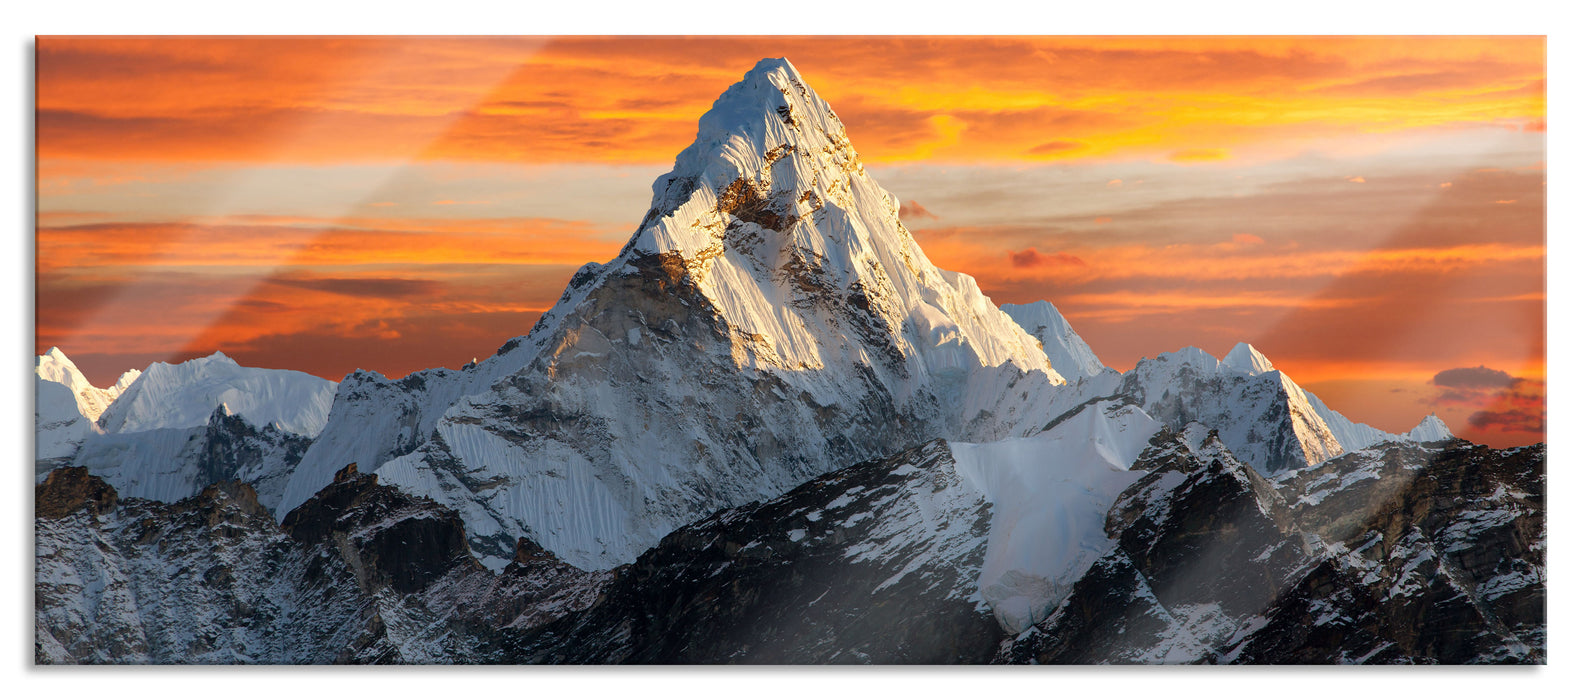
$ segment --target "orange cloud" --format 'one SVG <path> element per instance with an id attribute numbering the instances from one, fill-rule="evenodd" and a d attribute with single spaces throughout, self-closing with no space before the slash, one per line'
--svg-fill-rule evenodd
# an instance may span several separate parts
<path id="1" fill-rule="evenodd" d="M 198 266 L 228 268 L 270 268 L 286 264 L 316 266 L 368 264 L 575 264 L 612 258 L 623 240 L 599 232 L 586 223 L 544 219 L 388 219 L 351 217 L 333 220 L 268 216 L 262 217 L 228 217 L 213 221 L 154 223 L 119 223 L 39 228 L 37 233 L 38 269 L 41 273 L 109 267 L 127 269 L 143 266 Z"/>
<path id="2" fill-rule="evenodd" d="M 1541 128 L 1546 117 L 1542 37 L 1264 37 L 1260 38 L 1114 37 L 666 37 L 472 38 L 40 38 L 37 43 L 38 139 L 41 166 L 48 172 L 61 158 L 305 162 L 410 159 L 666 162 L 691 139 L 699 116 L 723 87 L 764 56 L 788 56 L 840 113 L 869 162 L 930 158 L 1004 161 L 1130 157 L 1172 158 L 1186 162 L 1231 158 L 1232 148 L 1321 135 L 1361 134 L 1476 123 Z"/>
<path id="3" fill-rule="evenodd" d="M 997 302 L 1053 299 L 1104 358 L 1116 366 L 1189 343 L 1220 351 L 1250 339 L 1298 379 L 1411 379 L 1422 389 L 1437 369 L 1485 363 L 1543 376 L 1544 164 L 1403 176 L 1347 156 L 1383 144 L 1494 126 L 1502 139 L 1547 130 L 1543 37 L 594 37 L 504 39 L 40 37 L 37 42 L 38 343 L 61 345 L 101 383 L 127 367 L 221 349 L 252 365 L 302 368 L 334 379 L 360 364 L 392 375 L 435 365 L 456 366 L 525 331 L 559 295 L 576 264 L 613 257 L 629 231 L 556 217 L 475 218 L 483 197 L 506 204 L 511 197 L 434 187 L 419 195 L 379 192 L 344 209 L 378 216 L 296 217 L 287 193 L 270 216 L 199 216 L 203 208 L 125 216 L 117 209 L 170 172 L 272 163 L 298 166 L 463 161 L 470 163 L 636 163 L 661 169 L 695 136 L 698 116 L 759 57 L 788 56 L 838 112 L 866 162 L 1038 166 L 1057 162 L 1107 201 L 1059 220 L 1028 219 L 1008 226 L 958 225 L 1015 208 L 1015 186 L 974 199 L 901 189 L 946 213 L 947 227 L 913 232 L 936 265 L 974 274 Z M 1157 173 L 1170 166 L 1128 173 L 1122 161 L 1241 164 L 1310 152 L 1340 164 L 1319 178 L 1212 197 Z M 1493 440 L 1530 438 L 1515 405 L 1489 404 L 1476 424 Z M 914 199 L 902 199 L 909 225 L 940 220 Z M 114 190 L 121 199 L 78 198 L 51 210 L 51 197 Z M 438 201 L 456 218 L 402 218 Z M 1393 408 L 1402 421 L 1420 408 Z"/>
<path id="4" fill-rule="evenodd" d="M 1051 266 L 1069 266 L 1086 267 L 1087 263 L 1078 257 L 1064 252 L 1049 254 L 1042 253 L 1033 248 L 1029 248 L 1021 251 L 1008 253 L 1008 257 L 1013 268 L 1039 268 Z"/>

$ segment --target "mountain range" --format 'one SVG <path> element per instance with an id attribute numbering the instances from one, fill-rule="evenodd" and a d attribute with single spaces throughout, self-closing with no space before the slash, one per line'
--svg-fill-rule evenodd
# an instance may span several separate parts
<path id="1" fill-rule="evenodd" d="M 936 268 L 898 217 L 900 202 L 867 174 L 838 116 L 786 59 L 764 59 L 718 98 L 670 172 L 657 178 L 643 222 L 613 261 L 584 265 L 532 330 L 460 370 L 430 369 L 393 380 L 361 369 L 335 383 L 297 372 L 242 367 L 223 354 L 128 372 L 109 389 L 94 388 L 58 348 L 36 359 L 36 652 L 38 663 L 992 663 L 1544 662 L 1544 446 L 1495 451 L 1457 440 L 1436 416 L 1399 435 L 1345 419 L 1243 342 L 1221 359 L 1192 347 L 1108 369 L 1050 302 L 996 307 L 969 276 Z"/>

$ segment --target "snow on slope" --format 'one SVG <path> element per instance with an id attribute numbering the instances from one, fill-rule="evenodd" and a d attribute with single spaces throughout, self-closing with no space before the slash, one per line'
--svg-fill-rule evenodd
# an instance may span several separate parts
<path id="1" fill-rule="evenodd" d="M 785 60 L 769 58 L 756 66 L 700 119 L 697 140 L 655 184 L 652 208 L 617 259 L 577 271 L 563 296 L 527 337 L 513 340 L 496 356 L 463 373 L 424 376 L 421 387 L 399 387 L 396 382 L 359 381 L 360 400 L 347 387 L 333 413 L 371 419 L 373 440 L 354 434 L 364 421 L 334 419 L 291 480 L 282 511 L 319 489 L 344 463 L 355 460 L 387 483 L 435 498 L 462 513 L 480 558 L 497 567 L 510 557 L 516 536 L 527 536 L 574 565 L 598 569 L 626 562 L 681 524 L 723 507 L 772 497 L 818 474 L 938 438 L 979 439 L 1028 433 L 1076 403 L 1036 341 L 984 296 L 970 276 L 935 269 L 897 217 L 898 201 L 867 176 L 838 118 Z"/>
<path id="2" fill-rule="evenodd" d="M 306 501 L 332 480 L 334 473 L 351 462 L 370 472 L 378 466 L 415 450 L 430 438 L 440 417 L 461 397 L 486 390 L 493 382 L 523 367 L 542 347 L 518 337 L 506 343 L 495 355 L 457 371 L 441 367 L 417 372 L 397 380 L 388 379 L 374 372 L 354 370 L 339 383 L 324 427 L 291 475 L 276 514 L 281 519 L 293 508 Z"/>
<path id="3" fill-rule="evenodd" d="M 1065 378 L 1072 380 L 1085 376 L 1091 377 L 1103 373 L 1106 368 L 1086 343 L 1052 304 L 1044 299 L 1026 305 L 1004 304 L 999 307 L 1025 330 L 1039 340 L 1054 369 Z"/>
<path id="4" fill-rule="evenodd" d="M 1134 406 L 1103 402 L 1088 406 L 1072 418 L 1037 436 L 983 444 L 950 443 L 958 474 L 985 494 L 993 509 L 987 552 L 979 580 L 979 591 L 1003 627 L 1014 634 L 1047 617 L 1091 564 L 1114 546 L 1104 530 L 1105 516 L 1118 495 L 1143 474 L 1127 470 L 1162 425 Z"/>
<path id="5" fill-rule="evenodd" d="M 212 413 L 222 404 L 256 426 L 275 425 L 284 430 L 312 438 L 324 427 L 337 384 L 302 372 L 242 367 L 221 352 L 212 355 L 173 365 L 161 362 L 154 363 L 130 384 L 102 415 L 100 424 L 106 432 L 119 433 L 199 427 L 207 424 Z"/>
<path id="6" fill-rule="evenodd" d="M 259 427 L 231 413 L 223 403 L 201 427 L 163 428 L 132 432 L 100 434 L 90 437 L 75 454 L 70 466 L 86 467 L 91 474 L 105 480 L 123 496 L 173 502 L 199 494 L 207 486 L 221 481 L 236 480 L 250 484 L 256 490 L 258 501 L 267 508 L 277 508 L 288 479 L 309 442 L 309 438 L 270 426 Z"/>
<path id="7" fill-rule="evenodd" d="M 1260 353 L 1244 342 L 1229 352 L 1223 362 L 1195 346 L 1141 361 L 1124 376 L 1122 390 L 1151 416 L 1178 430 L 1193 420 L 1218 430 L 1222 440 L 1237 457 L 1264 475 L 1321 462 L 1345 451 L 1325 420 L 1309 402 L 1309 394 L 1277 369 Z"/>
<path id="8" fill-rule="evenodd" d="M 1387 441 L 1436 442 L 1454 437 L 1447 426 L 1434 414 L 1427 416 L 1408 433 L 1390 433 L 1366 424 L 1352 422 L 1344 416 L 1330 408 L 1313 393 L 1307 391 L 1306 396 L 1313 409 L 1326 423 L 1346 452 L 1356 451 Z"/>
<path id="9" fill-rule="evenodd" d="M 1446 424 L 1435 414 L 1431 413 L 1409 432 L 1405 434 L 1405 438 L 1410 441 L 1423 442 L 1435 442 L 1452 439 L 1455 437 Z"/>
<path id="10" fill-rule="evenodd" d="M 35 462 L 43 472 L 35 475 L 41 479 L 48 470 L 46 464 L 70 458 L 87 438 L 98 433 L 95 422 L 108 406 L 140 373 L 136 370 L 129 370 L 109 389 L 94 388 L 71 360 L 61 350 L 52 347 L 46 354 L 37 356 L 35 364 L 36 393 L 35 398 Z"/>
<path id="11" fill-rule="evenodd" d="M 797 308 L 809 304 L 808 291 L 829 292 L 869 311 L 852 330 L 888 347 L 875 348 L 904 365 L 917 380 L 903 389 L 916 389 L 931 373 L 1012 363 L 1025 370 L 1048 369 L 1046 359 L 1033 340 L 984 296 L 971 276 L 935 269 L 897 217 L 899 201 L 868 177 L 837 116 L 785 59 L 764 59 L 724 93 L 700 120 L 698 138 L 678 155 L 673 171 L 655 181 L 653 209 L 622 255 L 678 255 L 695 275 L 695 283 L 731 327 L 756 338 L 746 362 L 790 369 L 819 369 L 840 360 L 875 361 L 860 355 L 864 348 L 835 337 Z"/>
<path id="12" fill-rule="evenodd" d="M 104 389 L 94 388 L 71 360 L 59 348 L 53 347 L 45 355 L 37 356 L 35 373 L 39 379 L 60 384 L 68 388 L 72 393 L 80 414 L 92 421 L 96 421 L 104 411 L 142 372 L 134 369 L 124 372 L 111 387 Z"/>

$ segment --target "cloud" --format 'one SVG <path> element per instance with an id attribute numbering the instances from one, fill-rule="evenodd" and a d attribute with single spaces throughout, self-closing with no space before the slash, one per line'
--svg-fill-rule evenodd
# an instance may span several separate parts
<path id="1" fill-rule="evenodd" d="M 1083 144 L 1081 142 L 1073 141 L 1058 140 L 1040 144 L 1031 148 L 1026 151 L 1029 155 L 1045 155 L 1063 152 L 1081 148 Z"/>
<path id="2" fill-rule="evenodd" d="M 1262 245 L 1266 242 L 1264 238 L 1256 235 L 1245 233 L 1234 233 L 1232 236 L 1232 242 L 1237 244 L 1248 245 Z"/>
<path id="3" fill-rule="evenodd" d="M 1544 413 L 1517 409 L 1500 411 L 1477 411 L 1468 418 L 1469 425 L 1480 430 L 1496 430 L 1502 432 L 1544 433 L 1546 429 L 1546 417 Z"/>
<path id="4" fill-rule="evenodd" d="M 444 286 L 435 280 L 380 277 L 372 278 L 303 278 L 289 277 L 268 280 L 273 284 L 325 292 L 347 296 L 392 299 L 400 299 L 417 296 L 431 296 L 440 293 Z"/>
<path id="5" fill-rule="evenodd" d="M 1543 440 L 1546 427 L 1546 381 L 1513 376 L 1504 371 L 1479 365 L 1475 367 L 1458 367 L 1435 374 L 1431 383 L 1440 392 L 1429 400 L 1429 405 L 1445 409 L 1467 411 L 1465 436 L 1476 441 L 1499 441 L 1499 436 L 1516 434 L 1519 442 L 1527 443 Z"/>
<path id="6" fill-rule="evenodd" d="M 899 216 L 904 219 L 912 219 L 925 218 L 935 220 L 941 218 L 929 211 L 915 200 L 909 200 L 900 206 L 899 211 Z"/>
<path id="7" fill-rule="evenodd" d="M 1087 263 L 1079 257 L 1063 252 L 1048 254 L 1042 253 L 1033 248 L 1028 248 L 1024 250 L 1008 254 L 1011 265 L 1015 268 L 1030 268 L 1054 266 L 1071 266 L 1086 267 Z"/>
<path id="8" fill-rule="evenodd" d="M 838 111 L 869 162 L 927 158 L 941 119 L 961 127 L 958 143 L 934 144 L 940 156 L 1010 161 L 1129 156 L 1194 161 L 1228 158 L 1227 148 L 1323 134 L 1350 135 L 1473 123 L 1543 126 L 1543 37 L 815 37 L 570 37 L 550 39 L 348 37 L 204 38 L 41 37 L 37 44 L 37 143 L 42 166 L 53 157 L 167 161 L 447 159 L 532 162 L 668 162 L 696 134 L 696 120 L 725 86 L 763 56 L 788 56 Z"/>
<path id="9" fill-rule="evenodd" d="M 1476 367 L 1454 368 L 1439 372 L 1432 378 L 1432 383 L 1438 386 L 1458 388 L 1508 388 L 1514 386 L 1517 380 L 1506 372 L 1480 365 Z"/>
<path id="10" fill-rule="evenodd" d="M 37 264 L 40 271 L 65 269 L 118 268 L 146 266 L 231 267 L 298 265 L 493 263 L 544 264 L 579 264 L 592 260 L 608 260 L 617 253 L 622 242 L 604 237 L 589 222 L 520 217 L 443 219 L 348 217 L 333 219 L 280 216 L 238 216 L 206 221 L 149 222 L 120 222 L 37 228 Z"/>

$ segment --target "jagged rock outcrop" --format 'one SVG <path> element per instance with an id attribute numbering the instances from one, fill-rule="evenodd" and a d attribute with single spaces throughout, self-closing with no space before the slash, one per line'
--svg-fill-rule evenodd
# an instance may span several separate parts
<path id="1" fill-rule="evenodd" d="M 989 534 L 990 508 L 983 495 L 956 473 L 949 447 L 941 440 L 916 449 L 828 474 L 771 501 L 727 510 L 672 533 L 635 563 L 619 568 L 601 600 L 587 611 L 513 640 L 507 658 L 513 662 L 598 663 L 965 663 L 986 661 L 999 641 L 999 627 L 974 596 L 978 569 Z"/>
<path id="2" fill-rule="evenodd" d="M 291 537 L 309 547 L 328 546 L 339 552 L 356 576 L 362 590 L 371 592 L 388 587 L 401 594 L 417 593 L 458 567 L 478 567 L 468 548 L 461 520 L 454 512 L 436 507 L 432 500 L 413 497 L 387 487 L 379 487 L 376 475 L 361 475 L 353 463 L 336 474 L 334 482 L 286 516 L 280 527 Z"/>
<path id="3" fill-rule="evenodd" d="M 255 489 L 261 502 L 272 511 L 278 507 L 287 481 L 311 443 L 311 439 L 270 425 L 258 426 L 234 413 L 224 404 L 214 409 L 205 425 L 188 428 L 163 428 L 127 433 L 100 434 L 86 441 L 71 461 L 113 485 L 125 496 L 171 502 L 192 496 L 211 484 L 232 480 L 248 483 Z"/>
<path id="4" fill-rule="evenodd" d="M 1345 452 L 1322 417 L 1307 402 L 1307 393 L 1250 346 L 1241 343 L 1222 361 L 1194 346 L 1141 361 L 1123 376 L 1120 393 L 1159 421 L 1180 430 L 1193 421 L 1216 428 L 1224 444 L 1241 460 L 1264 476 L 1324 461 Z"/>
<path id="5" fill-rule="evenodd" d="M 380 632 L 374 608 L 345 567 L 317 553 L 304 551 L 283 534 L 246 485 L 232 483 L 212 486 L 196 496 L 171 504 L 128 498 L 97 514 L 82 509 L 61 518 L 40 517 L 35 520 L 35 662 L 40 663 L 322 663 L 357 660 Z M 58 480 L 81 469 L 56 471 L 45 483 Z M 103 480 L 88 476 L 88 481 L 108 490 Z"/>
<path id="6" fill-rule="evenodd" d="M 1197 441 L 1195 436 L 1162 437 L 1138 462 L 1151 473 L 1120 498 L 1108 519 L 1120 545 L 1091 569 L 1058 611 L 1028 635 L 1006 643 L 996 660 L 1017 663 L 1540 663 L 1544 661 L 1543 447 L 1495 451 L 1458 441 L 1441 447 L 1395 443 L 1291 472 L 1270 483 L 1225 452 L 1211 460 L 1183 458 Z"/>
<path id="7" fill-rule="evenodd" d="M 101 515 L 115 508 L 119 496 L 114 488 L 102 480 L 91 476 L 86 469 L 69 467 L 51 471 L 44 481 L 35 487 L 34 510 L 36 518 L 62 519 L 80 510 L 93 515 Z"/>

